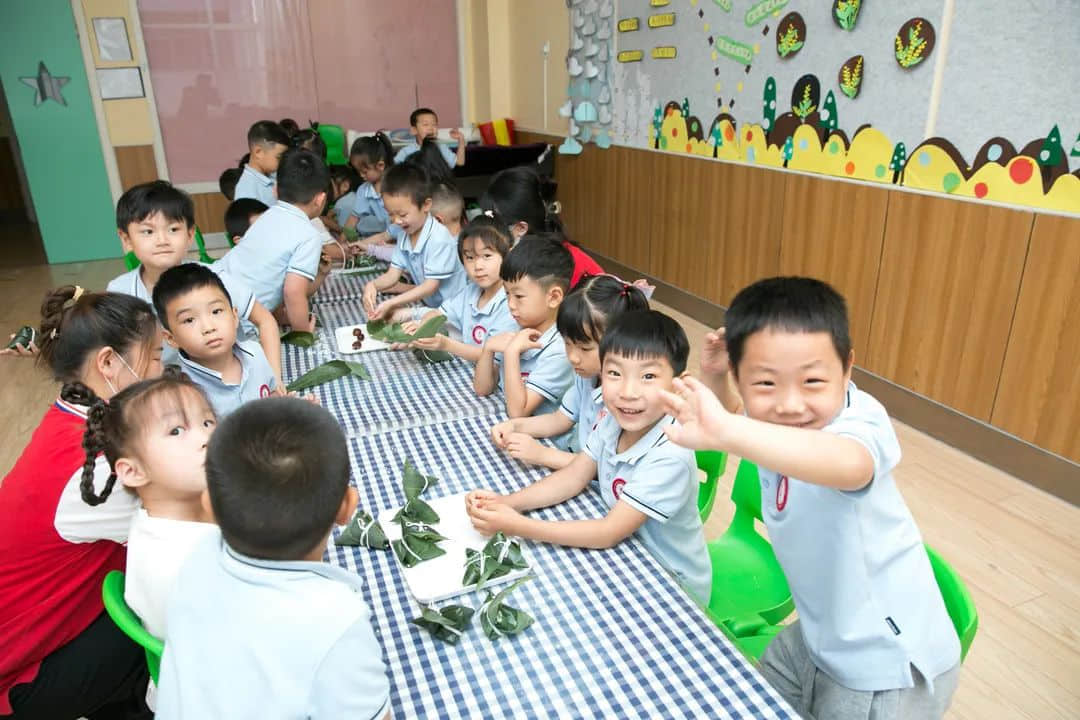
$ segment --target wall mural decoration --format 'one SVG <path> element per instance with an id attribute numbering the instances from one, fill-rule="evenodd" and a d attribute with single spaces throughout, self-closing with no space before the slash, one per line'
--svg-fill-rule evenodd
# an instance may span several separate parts
<path id="1" fill-rule="evenodd" d="M 1014 7 L 956 7 L 949 38 L 941 38 L 945 0 L 908 0 L 904 3 L 794 0 L 673 0 L 661 8 L 650 0 L 618 0 L 603 83 L 611 103 L 598 103 L 596 95 L 572 98 L 568 111 L 585 99 L 597 106 L 597 121 L 578 123 L 571 135 L 593 140 L 601 127 L 607 142 L 810 172 L 1005 203 L 1080 213 L 1080 94 L 1065 89 L 1080 86 L 1080 71 L 1070 59 L 1067 27 L 1080 27 L 1080 5 L 1047 3 L 1048 11 L 1063 14 L 1050 25 Z M 997 46 L 984 40 L 1006 25 L 1017 34 L 1014 46 L 1038 46 L 1062 55 L 1060 61 L 1042 57 L 1035 68 L 1016 62 L 1003 69 Z M 1051 64 L 1063 75 L 1052 83 L 1031 83 L 1032 74 Z M 595 8 L 595 22 L 599 23 L 600 0 L 570 0 L 572 14 Z M 1068 147 L 1061 137 L 1076 138 Z"/>
<path id="2" fill-rule="evenodd" d="M 20 82 L 34 89 L 35 93 L 33 103 L 35 107 L 39 106 L 47 100 L 53 100 L 63 106 L 67 106 L 67 102 L 63 96 L 62 89 L 70 80 L 70 76 L 55 76 L 50 73 L 43 61 L 39 62 L 37 74 L 32 76 L 23 76 L 19 77 Z"/>

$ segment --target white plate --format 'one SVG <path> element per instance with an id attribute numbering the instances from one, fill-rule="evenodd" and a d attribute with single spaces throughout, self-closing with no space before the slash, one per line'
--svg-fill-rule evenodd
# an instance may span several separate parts
<path id="1" fill-rule="evenodd" d="M 371 338 L 368 332 L 366 323 L 352 326 L 340 327 L 335 331 L 335 338 L 338 351 L 343 354 L 349 354 L 373 351 L 387 349 L 390 344 Z M 364 335 L 361 349 L 354 349 L 353 344 L 356 338 L 353 334 L 354 328 L 360 328 Z"/>
<path id="2" fill-rule="evenodd" d="M 466 557 L 465 549 L 481 550 L 489 539 L 474 529 L 465 509 L 465 493 L 430 500 L 422 497 L 440 516 L 440 522 L 432 526 L 447 539 L 438 544 L 447 554 L 420 563 L 411 568 L 406 568 L 398 561 L 409 589 L 418 603 L 427 604 L 451 598 L 474 591 L 474 586 L 462 586 Z M 381 511 L 377 519 L 389 541 L 398 540 L 401 536 L 400 526 L 392 520 L 400 508 L 392 508 Z M 532 572 L 531 568 L 515 569 L 503 576 L 491 579 L 484 585 L 485 589 L 521 578 Z M 526 548 L 522 546 L 523 557 L 532 566 Z"/>

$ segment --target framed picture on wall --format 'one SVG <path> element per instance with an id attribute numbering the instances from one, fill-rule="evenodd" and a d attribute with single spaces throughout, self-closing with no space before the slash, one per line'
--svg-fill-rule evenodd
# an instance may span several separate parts
<path id="1" fill-rule="evenodd" d="M 123 68 L 100 68 L 96 70 L 102 100 L 109 100 L 145 97 L 145 92 L 139 67 L 125 67 Z"/>
<path id="2" fill-rule="evenodd" d="M 116 62 L 131 61 L 133 58 L 127 32 L 125 19 L 120 17 L 98 17 L 93 19 L 93 25 L 99 62 Z"/>

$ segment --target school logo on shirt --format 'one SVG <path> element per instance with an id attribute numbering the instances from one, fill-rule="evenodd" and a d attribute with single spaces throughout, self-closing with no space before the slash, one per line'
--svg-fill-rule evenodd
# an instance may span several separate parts
<path id="1" fill-rule="evenodd" d="M 259 391 L 259 398 L 266 398 L 271 396 L 272 392 L 267 384 L 261 384 Z"/>
<path id="2" fill-rule="evenodd" d="M 524 372 L 524 371 L 520 373 L 523 380 L 525 380 L 529 377 L 530 373 L 528 372 Z"/>
<path id="3" fill-rule="evenodd" d="M 612 492 L 616 500 L 619 499 L 623 488 L 627 482 L 622 478 L 616 478 L 612 483 Z"/>
<path id="4" fill-rule="evenodd" d="M 781 475 L 777 486 L 776 495 L 776 508 L 778 512 L 783 511 L 786 506 L 788 500 L 789 482 L 787 475 Z"/>
<path id="5" fill-rule="evenodd" d="M 590 430 L 595 431 L 600 423 L 605 417 L 607 413 L 606 408 L 601 408 L 597 414 L 596 421 Z"/>
<path id="6" fill-rule="evenodd" d="M 472 331 L 472 338 L 474 342 L 479 345 L 482 345 L 488 333 L 487 329 L 479 325 L 475 325 Z"/>

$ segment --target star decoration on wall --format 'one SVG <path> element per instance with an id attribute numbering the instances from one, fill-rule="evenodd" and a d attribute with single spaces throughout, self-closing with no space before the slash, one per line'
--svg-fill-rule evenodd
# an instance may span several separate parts
<path id="1" fill-rule="evenodd" d="M 37 75 L 18 78 L 24 84 L 35 89 L 34 106 L 39 106 L 49 98 L 66 107 L 66 101 L 60 89 L 70 81 L 70 77 L 63 77 L 53 76 L 46 67 L 44 62 L 39 62 Z"/>

